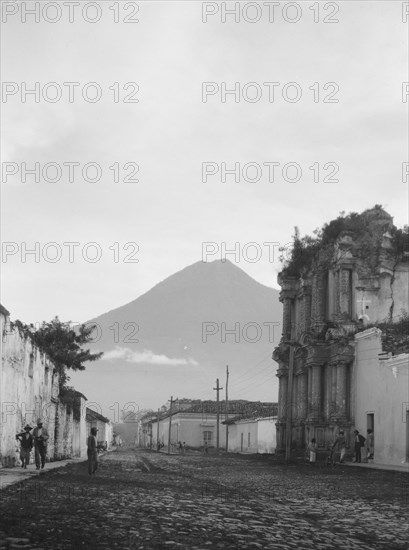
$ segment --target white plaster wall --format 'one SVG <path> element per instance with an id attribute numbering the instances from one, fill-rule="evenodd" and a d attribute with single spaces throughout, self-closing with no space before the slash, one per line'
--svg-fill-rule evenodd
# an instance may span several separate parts
<path id="1" fill-rule="evenodd" d="M 409 401 L 409 355 L 398 356 L 390 361 L 380 361 L 377 354 L 381 352 L 381 332 L 377 329 L 370 329 L 356 336 L 356 358 L 353 372 L 355 389 L 354 402 L 355 426 L 365 437 L 367 426 L 367 413 L 374 413 L 374 439 L 375 445 L 374 462 L 383 464 L 398 465 L 405 461 L 406 445 L 406 420 L 405 415 L 406 405 Z M 394 373 L 393 364 L 401 363 Z"/>
<path id="2" fill-rule="evenodd" d="M 31 340 L 20 335 L 17 329 L 10 331 L 8 318 L 1 314 L 1 332 L 2 336 L 1 355 L 0 403 L 1 409 L 0 436 L 0 460 L 3 466 L 12 466 L 18 464 L 18 456 L 15 436 L 28 423 L 34 428 L 36 424 L 37 418 L 41 418 L 49 434 L 47 449 L 47 460 L 69 457 L 73 455 L 80 456 L 84 449 L 85 442 L 80 450 L 74 448 L 75 433 L 73 415 L 68 413 L 65 405 L 58 401 L 59 376 L 54 370 L 54 364 L 32 344 Z M 60 440 L 55 441 L 56 429 L 56 416 L 58 410 L 59 425 L 57 431 Z M 79 422 L 79 429 L 85 433 L 85 418 Z M 32 365 L 32 376 L 30 376 L 30 358 L 31 354 L 33 358 Z"/>
<path id="3" fill-rule="evenodd" d="M 276 446 L 276 425 L 277 417 L 266 418 L 258 419 L 258 453 L 270 453 L 274 454 Z"/>
<path id="4" fill-rule="evenodd" d="M 365 311 L 369 318 L 369 323 L 386 321 L 389 317 L 390 313 L 390 309 L 393 303 L 393 321 L 398 320 L 402 313 L 401 308 L 408 310 L 409 305 L 409 268 L 408 263 L 400 264 L 396 267 L 393 279 L 391 274 L 384 272 L 379 277 L 379 283 L 380 287 L 378 291 L 373 291 L 367 290 L 363 293 L 362 291 L 356 291 L 356 299 L 361 301 L 363 294 L 368 303 L 368 307 Z M 358 315 L 361 311 L 361 305 L 357 302 L 356 306 Z"/>
<path id="5" fill-rule="evenodd" d="M 55 409 L 52 400 L 52 386 L 53 382 L 58 384 L 58 376 L 53 374 L 53 365 L 29 340 L 21 336 L 17 330 L 4 332 L 8 321 L 2 314 L 2 356 L 0 390 L 1 412 L 0 435 L 0 461 L 6 465 L 11 465 L 16 454 L 15 434 L 20 432 L 26 423 L 30 423 L 34 427 L 38 417 L 42 417 L 45 427 L 49 430 L 50 438 L 48 448 L 48 455 L 53 457 L 54 449 L 54 420 L 53 413 Z M 29 375 L 30 359 L 31 354 L 33 358 L 32 367 L 32 376 Z"/>
<path id="6" fill-rule="evenodd" d="M 171 443 L 176 444 L 180 441 L 185 442 L 188 447 L 198 448 L 203 446 L 203 431 L 212 431 L 212 447 L 216 447 L 216 415 L 207 414 L 204 418 L 201 414 L 187 413 L 179 413 L 172 416 L 172 422 Z M 168 442 L 169 418 L 166 418 L 160 421 L 160 441 L 164 442 L 166 447 Z M 225 434 L 225 425 L 221 424 L 224 419 L 224 415 L 220 415 L 219 438 L 219 442 L 220 448 L 225 448 L 226 441 Z M 152 428 L 154 446 L 158 437 L 156 436 L 157 425 L 155 421 Z"/>
<path id="7" fill-rule="evenodd" d="M 236 425 L 235 439 L 231 438 L 231 448 L 233 452 L 240 452 L 257 453 L 258 451 L 257 440 L 258 442 L 258 427 L 256 421 L 250 421 L 244 420 L 236 422 L 235 427 Z M 241 437 L 243 433 L 243 450 L 241 447 Z M 250 446 L 248 446 L 248 435 L 250 432 Z"/>

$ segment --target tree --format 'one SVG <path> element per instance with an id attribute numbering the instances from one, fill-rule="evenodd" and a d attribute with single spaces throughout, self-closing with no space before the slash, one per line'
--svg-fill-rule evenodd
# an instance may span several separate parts
<path id="1" fill-rule="evenodd" d="M 60 375 L 60 393 L 64 393 L 64 391 L 69 389 L 66 385 L 70 378 L 67 374 L 68 369 L 76 371 L 86 369 L 84 363 L 102 358 L 103 352 L 97 353 L 93 353 L 88 349 L 81 347 L 92 341 L 92 333 L 96 327 L 92 325 L 90 326 L 80 325 L 74 332 L 70 322 L 61 322 L 57 316 L 50 322 L 43 322 L 39 329 L 33 331 L 31 326 L 24 325 L 18 321 L 15 323 L 25 334 L 30 336 L 34 344 L 54 362 Z"/>

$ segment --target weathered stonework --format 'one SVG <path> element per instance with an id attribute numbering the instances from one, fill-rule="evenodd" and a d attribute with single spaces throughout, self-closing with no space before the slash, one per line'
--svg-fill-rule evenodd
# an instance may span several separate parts
<path id="1" fill-rule="evenodd" d="M 277 426 L 277 449 L 283 450 L 286 439 L 287 418 L 291 415 L 292 447 L 303 447 L 314 436 L 319 446 L 326 447 L 342 427 L 346 431 L 348 441 L 355 424 L 351 403 L 354 390 L 352 371 L 355 356 L 354 335 L 369 323 L 398 320 L 402 309 L 408 309 L 409 297 L 409 263 L 399 259 L 391 242 L 392 218 L 385 212 L 376 208 L 365 213 L 365 231 L 358 234 L 347 231 L 341 232 L 336 241 L 318 253 L 317 259 L 311 261 L 309 266 L 304 267 L 300 277 L 287 277 L 285 270 L 279 274 L 278 281 L 282 289 L 280 299 L 284 305 L 282 339 L 272 358 L 288 358 L 278 371 L 279 383 L 279 414 Z M 288 349 L 290 345 L 296 350 L 294 364 L 290 366 Z M 292 388 L 288 387 L 288 380 L 293 378 Z"/>

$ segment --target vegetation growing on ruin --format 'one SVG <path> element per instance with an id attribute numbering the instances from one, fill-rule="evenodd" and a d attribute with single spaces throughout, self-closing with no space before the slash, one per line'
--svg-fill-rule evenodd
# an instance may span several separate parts
<path id="1" fill-rule="evenodd" d="M 409 316 L 407 311 L 401 309 L 401 314 L 400 319 L 394 322 L 384 321 L 378 323 L 374 323 L 358 329 L 357 333 L 372 327 L 379 328 L 382 332 L 381 338 L 383 351 L 395 355 L 403 353 L 409 353 Z"/>
<path id="2" fill-rule="evenodd" d="M 79 325 L 76 331 L 73 330 L 70 322 L 61 322 L 57 316 L 51 322 L 43 322 L 41 326 L 37 329 L 32 324 L 27 325 L 18 320 L 13 323 L 11 329 L 16 328 L 23 337 L 30 338 L 33 343 L 42 352 L 46 354 L 55 365 L 56 369 L 60 376 L 60 395 L 65 395 L 75 390 L 66 384 L 70 379 L 67 373 L 68 370 L 80 371 L 85 370 L 85 363 L 102 358 L 103 353 L 91 353 L 90 349 L 85 349 L 84 346 L 92 341 L 92 334 L 95 328 L 94 326 Z"/>
<path id="3" fill-rule="evenodd" d="M 347 214 L 343 212 L 335 219 L 315 230 L 312 236 L 308 235 L 301 237 L 299 230 L 296 226 L 293 238 L 293 247 L 289 257 L 284 256 L 284 247 L 282 250 L 281 261 L 283 265 L 282 274 L 287 277 L 300 277 L 315 263 L 323 265 L 331 263 L 333 245 L 342 234 L 353 234 L 355 238 L 360 239 L 360 256 L 366 259 L 373 257 L 375 245 L 380 243 L 379 239 L 370 231 L 369 223 L 378 222 L 380 230 L 379 235 L 388 230 L 391 236 L 391 243 L 395 252 L 396 261 L 409 261 L 409 227 L 405 226 L 402 230 L 392 225 L 390 217 L 380 204 L 359 214 L 355 212 Z"/>

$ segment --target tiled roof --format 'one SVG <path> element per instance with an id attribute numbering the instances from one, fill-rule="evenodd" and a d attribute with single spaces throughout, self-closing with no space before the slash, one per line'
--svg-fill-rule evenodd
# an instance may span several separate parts
<path id="1" fill-rule="evenodd" d="M 87 407 L 86 410 L 86 421 L 90 422 L 98 420 L 99 420 L 107 423 L 111 421 L 107 418 Z"/>
<path id="2" fill-rule="evenodd" d="M 228 407 L 226 412 L 226 401 L 220 401 L 219 406 L 219 413 L 225 415 L 226 413 L 236 419 L 251 418 L 255 418 L 277 416 L 278 404 L 270 402 L 255 402 L 240 400 L 228 401 Z M 200 415 L 217 413 L 217 401 L 194 401 L 189 408 L 185 404 L 179 410 L 176 403 L 172 410 L 172 416 L 178 414 L 196 414 Z M 151 414 L 145 418 L 140 419 L 149 423 L 152 419 L 156 422 L 157 416 L 153 418 Z M 166 418 L 170 416 L 170 412 L 166 411 L 160 414 L 160 419 Z"/>

